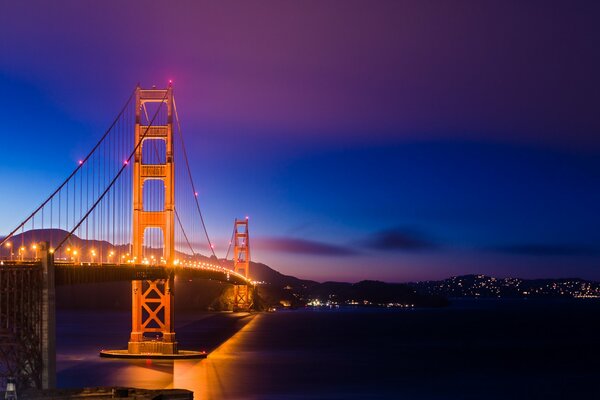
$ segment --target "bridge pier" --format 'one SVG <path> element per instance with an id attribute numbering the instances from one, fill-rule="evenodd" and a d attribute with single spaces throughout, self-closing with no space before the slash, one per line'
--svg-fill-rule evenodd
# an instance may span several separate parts
<path id="1" fill-rule="evenodd" d="M 172 274 L 166 279 L 158 280 L 132 281 L 132 330 L 128 347 L 128 352 L 132 354 L 152 353 L 169 354 L 178 354 L 178 349 L 174 329 L 174 316 L 173 309 L 174 301 L 173 290 L 174 282 Z M 145 337 L 144 332 L 156 333 L 162 335 L 158 338 Z"/>

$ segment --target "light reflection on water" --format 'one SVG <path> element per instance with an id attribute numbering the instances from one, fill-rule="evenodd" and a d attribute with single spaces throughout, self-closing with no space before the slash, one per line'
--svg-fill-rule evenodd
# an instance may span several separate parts
<path id="1" fill-rule="evenodd" d="M 252 316 L 225 314 L 178 316 L 177 334 L 182 348 L 210 351 L 206 360 L 153 361 L 145 360 L 112 360 L 98 358 L 98 344 L 104 344 L 105 348 L 123 348 L 129 328 L 129 313 L 66 313 L 58 316 L 58 382 L 60 387 L 123 386 L 153 388 L 181 388 L 195 391 L 195 399 L 428 399 L 527 399 L 531 393 L 541 394 L 546 399 L 581 398 L 600 398 L 596 377 L 600 372 L 597 361 L 600 357 L 597 335 L 599 324 L 600 302 L 512 302 L 508 301 L 457 306 L 441 309 L 389 310 L 372 309 L 277 312 Z"/>
<path id="2" fill-rule="evenodd" d="M 263 315 L 258 315 L 238 332 L 214 351 L 205 360 L 180 360 L 174 362 L 172 385 L 173 388 L 184 388 L 194 391 L 194 399 L 207 399 L 230 398 L 233 394 L 237 398 L 243 391 L 245 377 L 235 374 L 236 363 L 242 355 L 241 345 L 252 331 L 253 327 Z"/>
<path id="3" fill-rule="evenodd" d="M 112 316 L 111 323 L 105 324 L 102 336 L 86 335 L 87 323 L 85 314 L 67 313 L 62 316 L 62 320 L 71 322 L 58 327 L 60 337 L 57 356 L 58 383 L 60 387 L 104 386 L 123 386 L 156 389 L 183 388 L 193 391 L 195 399 L 229 398 L 227 393 L 238 391 L 236 383 L 242 381 L 234 375 L 231 368 L 240 354 L 239 345 L 260 315 L 245 316 L 247 323 L 231 337 L 210 353 L 208 359 L 196 360 L 130 360 L 99 358 L 96 343 L 100 342 L 119 343 L 123 333 L 117 331 L 126 329 L 123 324 L 115 323 L 121 316 Z M 210 321 L 210 315 L 201 315 L 193 318 L 194 322 Z M 217 325 L 223 323 L 223 319 L 231 319 L 240 318 L 233 314 L 216 316 L 222 320 Z M 187 349 L 185 343 L 180 347 Z M 71 340 L 70 335 L 78 339 Z"/>

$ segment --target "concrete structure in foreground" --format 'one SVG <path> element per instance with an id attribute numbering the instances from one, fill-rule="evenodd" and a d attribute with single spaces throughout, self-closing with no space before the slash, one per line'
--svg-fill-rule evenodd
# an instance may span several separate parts
<path id="1" fill-rule="evenodd" d="M 49 389 L 55 387 L 56 381 L 55 332 L 55 295 L 53 258 L 47 242 L 38 243 L 40 254 L 40 261 L 22 266 L 0 264 L 0 388 L 5 389 L 8 378 L 14 380 L 17 388 L 30 387 L 40 389 Z"/>
<path id="2" fill-rule="evenodd" d="M 193 400 L 193 392 L 182 389 L 165 389 L 155 390 L 119 387 L 93 387 L 91 388 L 69 389 L 39 390 L 30 390 L 18 395 L 22 398 L 33 400 L 63 400 L 92 398 L 95 400 L 100 400 L 120 398 L 142 400 Z M 3 392 L 0 397 L 4 398 Z"/>
<path id="3" fill-rule="evenodd" d="M 41 252 L 42 278 L 43 284 L 42 289 L 41 338 L 42 378 L 42 388 L 49 389 L 56 387 L 56 334 L 55 277 L 54 258 L 48 242 L 40 242 Z"/>

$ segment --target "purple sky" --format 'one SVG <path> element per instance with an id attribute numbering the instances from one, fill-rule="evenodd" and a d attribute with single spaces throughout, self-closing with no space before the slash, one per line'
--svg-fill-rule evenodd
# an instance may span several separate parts
<path id="1" fill-rule="evenodd" d="M 600 101 L 600 55 L 599 6 L 593 2 L 482 1 L 320 1 L 158 2 L 112 1 L 0 2 L 0 84 L 3 89 L 0 159 L 0 232 L 8 232 L 66 176 L 76 160 L 96 142 L 135 85 L 160 85 L 173 78 L 179 107 L 208 226 L 220 252 L 225 250 L 233 218 L 250 214 L 254 260 L 265 262 L 282 272 L 312 279 L 356 280 L 369 278 L 396 281 L 436 278 L 465 273 L 483 273 L 501 276 L 580 276 L 600 280 L 600 241 L 598 207 L 600 196 Z"/>

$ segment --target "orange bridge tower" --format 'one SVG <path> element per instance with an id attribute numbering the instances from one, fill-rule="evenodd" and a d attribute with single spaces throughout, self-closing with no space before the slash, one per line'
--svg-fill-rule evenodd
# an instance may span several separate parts
<path id="1" fill-rule="evenodd" d="M 250 257 L 250 250 L 248 224 L 248 216 L 243 220 L 236 219 L 234 225 L 234 251 L 233 255 L 234 267 L 234 272 L 238 273 L 247 278 L 249 277 Z M 252 302 L 250 290 L 250 285 L 234 285 L 234 311 L 246 311 L 250 309 L 252 305 Z"/>
<path id="2" fill-rule="evenodd" d="M 171 85 L 166 89 L 142 89 L 138 86 L 136 90 L 135 143 L 141 143 L 136 149 L 133 170 L 133 201 L 132 254 L 135 264 L 144 263 L 144 239 L 145 231 L 150 228 L 158 228 L 162 231 L 163 245 L 163 257 L 168 267 L 173 267 L 175 256 L 174 233 L 175 228 L 174 211 L 175 199 L 174 180 L 173 137 L 173 91 Z M 174 330 L 173 293 L 174 280 L 172 274 L 166 279 L 132 281 L 132 327 L 128 349 L 129 354 L 151 353 L 174 354 L 178 353 Z M 144 209 L 144 184 L 150 180 L 161 180 L 164 184 L 164 207 L 160 211 Z M 164 162 L 157 163 L 156 159 L 144 160 L 144 155 L 149 155 L 148 151 L 143 151 L 145 146 L 156 140 L 164 141 L 164 155 L 156 158 Z M 144 111 L 147 125 L 142 124 L 142 110 Z M 151 110 L 149 118 L 147 109 Z"/>

